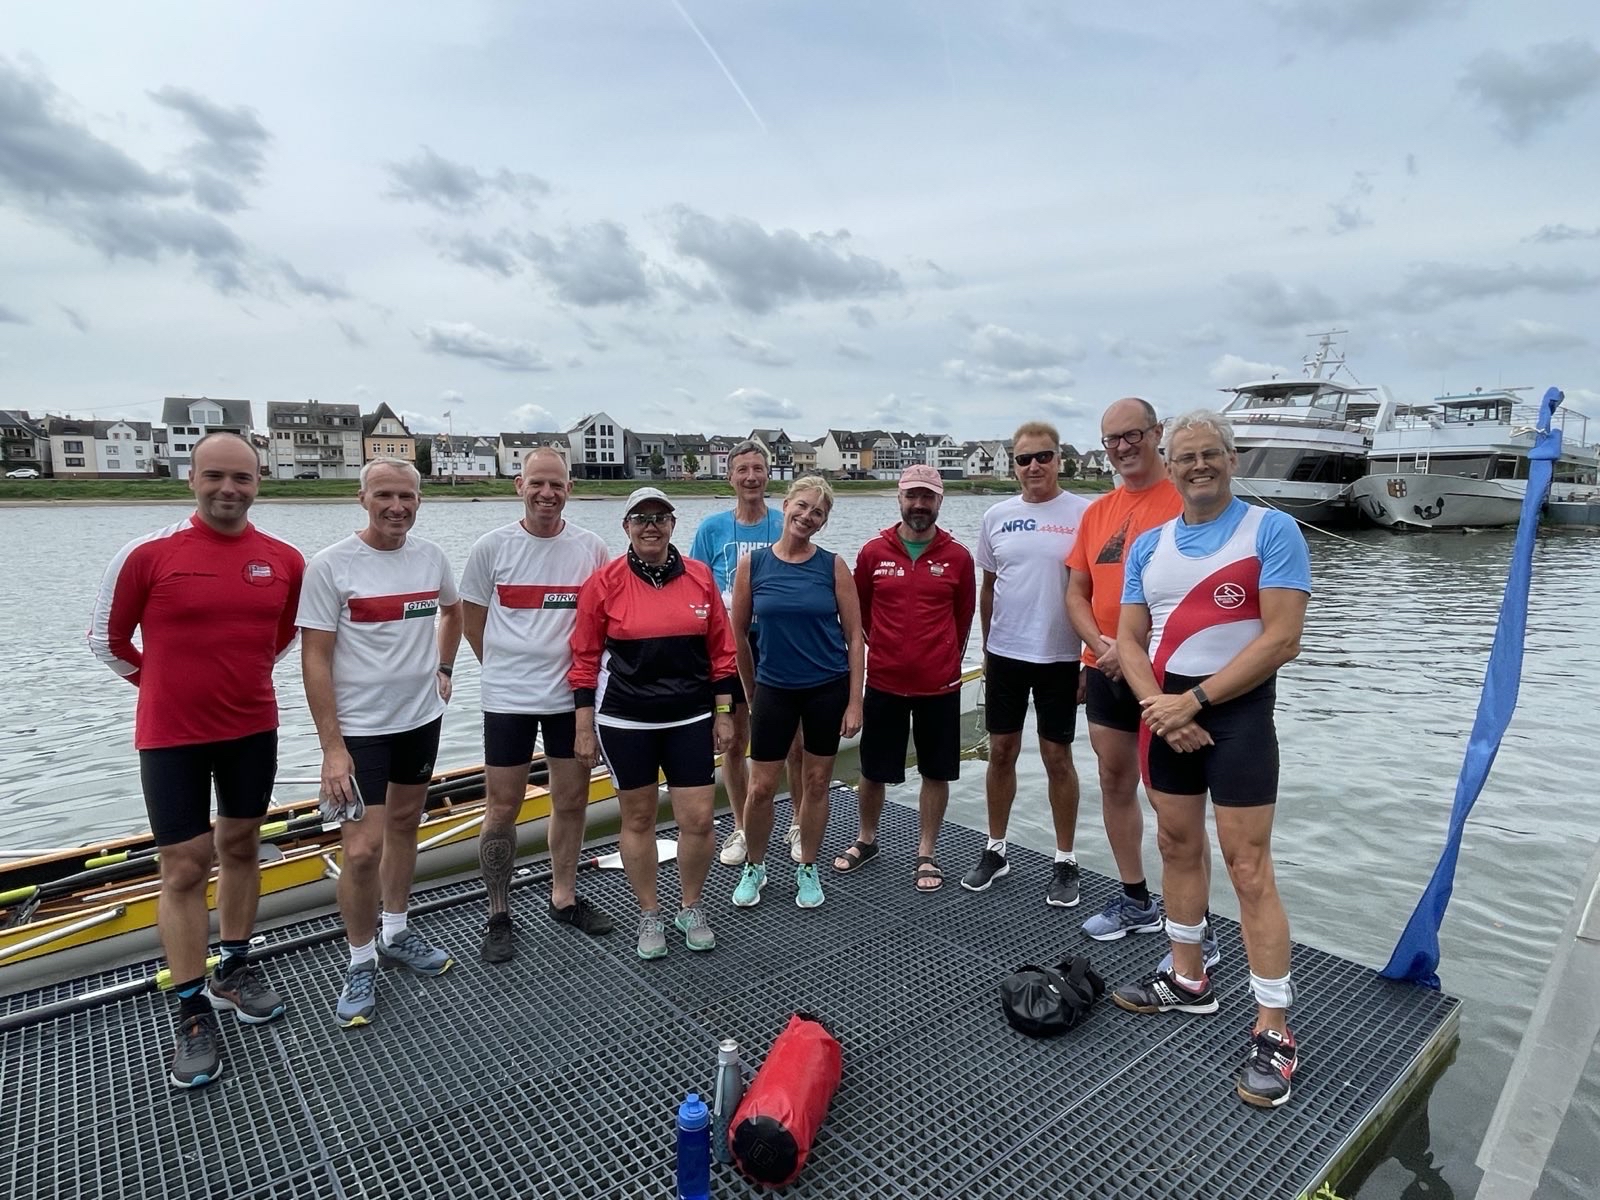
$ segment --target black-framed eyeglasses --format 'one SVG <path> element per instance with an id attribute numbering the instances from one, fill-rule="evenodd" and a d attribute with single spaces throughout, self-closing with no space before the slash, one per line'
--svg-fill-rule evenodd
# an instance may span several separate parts
<path id="1" fill-rule="evenodd" d="M 670 523 L 674 518 L 674 514 L 670 512 L 646 512 L 628 514 L 626 519 L 633 527 L 660 526 Z"/>
<path id="2" fill-rule="evenodd" d="M 1108 450 L 1112 450 L 1122 441 L 1131 447 L 1141 443 L 1146 432 L 1155 428 L 1158 423 L 1153 423 L 1145 427 L 1105 436 L 1101 440 L 1103 447 Z"/>
<path id="3" fill-rule="evenodd" d="M 1016 465 L 1026 467 L 1037 461 L 1042 465 L 1049 465 L 1055 458 L 1058 451 L 1051 449 L 1034 452 L 1027 452 L 1013 455 Z"/>

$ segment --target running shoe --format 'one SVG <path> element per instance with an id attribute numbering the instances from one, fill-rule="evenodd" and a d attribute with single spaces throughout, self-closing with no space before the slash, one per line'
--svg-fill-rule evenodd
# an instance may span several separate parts
<path id="1" fill-rule="evenodd" d="M 1114 1003 L 1125 1010 L 1140 1013 L 1162 1013 L 1174 1011 L 1195 1014 L 1213 1014 L 1220 1008 L 1215 993 L 1208 982 L 1197 992 L 1184 987 L 1169 973 L 1157 973 L 1148 976 L 1136 983 L 1117 987 L 1112 996 Z"/>
<path id="2" fill-rule="evenodd" d="M 742 865 L 747 859 L 747 842 L 745 832 L 741 829 L 735 828 L 728 836 L 724 842 L 719 854 L 719 861 L 725 865 Z"/>
<path id="3" fill-rule="evenodd" d="M 1092 939 L 1100 941 L 1112 941 L 1119 940 L 1131 933 L 1160 933 L 1164 928 L 1159 906 L 1152 898 L 1148 905 L 1142 906 L 1122 891 L 1109 901 L 1101 912 L 1089 918 L 1082 926 L 1083 932 Z"/>
<path id="4" fill-rule="evenodd" d="M 801 844 L 801 832 L 798 824 L 791 824 L 786 835 L 789 848 L 789 854 L 792 860 L 797 863 L 803 863 Z"/>
<path id="5" fill-rule="evenodd" d="M 336 1003 L 336 1016 L 342 1028 L 351 1028 L 369 1024 L 375 1012 L 376 1000 L 377 962 L 371 961 L 348 968 L 346 980 Z"/>
<path id="6" fill-rule="evenodd" d="M 376 941 L 379 958 L 393 965 L 402 966 L 420 975 L 437 976 L 447 971 L 453 964 L 453 959 L 448 952 L 429 943 L 413 929 L 409 927 L 394 942 L 389 943 L 380 935 Z"/>
<path id="7" fill-rule="evenodd" d="M 216 1016 L 203 1012 L 180 1018 L 176 1028 L 174 1050 L 169 1078 L 171 1086 L 183 1089 L 199 1088 L 216 1080 L 222 1074 L 222 1064 L 218 1049 L 219 1031 Z"/>
<path id="8" fill-rule="evenodd" d="M 509 913 L 495 913 L 488 918 L 480 950 L 480 956 L 484 962 L 494 964 L 510 961 L 515 955 L 515 933 L 513 923 Z"/>
<path id="9" fill-rule="evenodd" d="M 636 952 L 639 958 L 648 960 L 664 957 L 668 953 L 665 935 L 665 924 L 661 913 L 657 910 L 641 912 L 639 919 Z"/>
<path id="10" fill-rule="evenodd" d="M 815 864 L 803 864 L 796 867 L 796 905 L 801 908 L 819 908 L 824 902 L 825 897 L 821 887 Z"/>
<path id="11" fill-rule="evenodd" d="M 1282 1035 L 1274 1030 L 1263 1030 L 1253 1033 L 1244 1063 L 1236 1078 L 1236 1088 L 1241 1099 L 1254 1106 L 1272 1108 L 1282 1106 L 1290 1099 L 1292 1075 L 1297 1065 L 1297 1047 L 1292 1033 L 1285 1031 Z"/>
<path id="12" fill-rule="evenodd" d="M 1005 877 L 1009 872 L 1009 864 L 1005 856 L 991 849 L 985 849 L 977 865 L 963 876 L 960 882 L 964 889 L 974 892 L 982 892 L 988 890 L 994 880 Z"/>
<path id="13" fill-rule="evenodd" d="M 286 1006 L 283 1000 L 266 982 L 259 967 L 254 964 L 245 964 L 224 978 L 219 978 L 213 973 L 206 982 L 206 994 L 214 1010 L 235 1012 L 237 1021 L 248 1024 L 264 1024 L 284 1014 Z"/>
<path id="14" fill-rule="evenodd" d="M 695 905 L 680 910 L 676 916 L 673 923 L 676 929 L 684 934 L 687 948 L 693 951 L 708 951 L 714 949 L 716 942 L 715 935 L 707 921 L 702 905 Z"/>
<path id="15" fill-rule="evenodd" d="M 1203 960 L 1204 968 L 1208 971 L 1220 963 L 1220 951 L 1217 939 L 1208 921 L 1202 943 Z M 1173 966 L 1173 955 L 1170 948 L 1157 967 L 1157 973 L 1171 973 Z"/>
<path id="16" fill-rule="evenodd" d="M 1056 907 L 1076 907 L 1080 901 L 1080 870 L 1076 861 L 1058 861 L 1053 864 L 1052 881 L 1047 893 L 1047 904 Z"/>
<path id="17" fill-rule="evenodd" d="M 759 904 L 761 892 L 767 880 L 767 873 L 764 864 L 755 864 L 746 862 L 742 870 L 740 878 L 732 897 L 732 903 L 738 907 L 753 907 Z"/>
<path id="18" fill-rule="evenodd" d="M 548 910 L 551 919 L 559 923 L 570 925 L 590 936 L 601 936 L 611 933 L 615 926 L 612 918 L 580 894 L 573 904 L 558 909 L 552 903 Z"/>

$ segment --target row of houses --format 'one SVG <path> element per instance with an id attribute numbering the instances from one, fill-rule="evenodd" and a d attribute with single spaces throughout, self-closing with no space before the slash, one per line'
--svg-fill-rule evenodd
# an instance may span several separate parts
<path id="1" fill-rule="evenodd" d="M 927 464 L 947 478 L 1007 476 L 1011 470 L 1008 441 L 958 441 L 946 434 L 831 429 L 815 440 L 793 438 L 780 428 L 757 428 L 742 436 L 631 431 L 605 412 L 589 414 L 565 431 L 416 435 L 386 403 L 363 415 L 358 405 L 319 402 L 272 402 L 265 405 L 265 433 L 257 432 L 251 400 L 169 397 L 163 401 L 162 423 L 87 420 L 0 410 L 0 471 L 66 478 L 189 477 L 194 445 L 209 432 L 235 432 L 255 444 L 265 475 L 287 479 L 356 479 L 364 463 L 381 456 L 417 463 L 434 479 L 481 479 L 517 476 L 528 453 L 545 447 L 560 453 L 577 479 L 727 478 L 729 452 L 748 437 L 766 447 L 775 478 L 786 479 L 814 472 L 840 478 L 893 480 L 909 464 Z M 1110 471 L 1101 451 L 1084 455 L 1064 447 L 1063 472 L 1102 476 Z"/>

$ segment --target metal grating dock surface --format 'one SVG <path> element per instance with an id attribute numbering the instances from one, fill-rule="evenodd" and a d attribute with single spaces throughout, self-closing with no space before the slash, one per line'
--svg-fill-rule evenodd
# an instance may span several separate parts
<path id="1" fill-rule="evenodd" d="M 718 950 L 691 956 L 675 938 L 668 958 L 646 964 L 633 956 L 632 901 L 621 872 L 586 872 L 580 887 L 620 920 L 616 934 L 596 941 L 545 920 L 543 889 L 517 890 L 518 958 L 493 969 L 477 959 L 482 903 L 472 898 L 417 919 L 435 941 L 454 950 L 459 965 L 439 980 L 384 971 L 376 1024 L 343 1032 L 330 1013 L 346 959 L 341 940 L 272 959 L 268 974 L 291 1003 L 286 1019 L 260 1029 L 223 1019 L 225 1075 L 195 1094 L 171 1091 L 164 1076 L 173 1019 L 171 998 L 151 994 L 5 1033 L 0 1061 L 0 1197 L 264 1197 L 279 1200 L 367 1197 L 594 1197 L 659 1200 L 673 1195 L 673 1111 L 686 1090 L 708 1091 L 718 1037 L 737 1036 L 752 1067 L 794 1010 L 825 1015 L 844 1045 L 845 1077 L 806 1171 L 788 1195 L 869 1200 L 1046 1197 L 1289 1200 L 1313 1189 L 1377 1131 L 1392 1103 L 1453 1038 L 1457 1001 L 1435 992 L 1386 982 L 1364 967 L 1297 946 L 1295 1029 L 1305 1051 L 1290 1105 L 1270 1114 L 1244 1107 L 1231 1088 L 1253 1010 L 1237 926 L 1220 921 L 1222 1012 L 1215 1017 L 1135 1016 L 1104 1002 L 1081 1028 L 1050 1042 L 1014 1034 L 998 1014 L 997 983 L 1014 965 L 1086 952 L 1113 986 L 1151 968 L 1164 943 L 1156 937 L 1089 943 L 1078 925 L 1112 894 L 1113 881 L 1085 875 L 1083 905 L 1066 911 L 1043 905 L 1048 859 L 1016 849 L 1011 876 L 981 896 L 961 891 L 956 878 L 984 845 L 979 833 L 947 824 L 939 846 L 948 883 L 931 896 L 913 892 L 916 812 L 887 805 L 878 860 L 846 878 L 824 869 L 825 907 L 797 910 L 780 837 L 761 907 L 739 911 L 727 903 L 737 869 L 714 865 L 708 890 Z M 138 975 L 125 970 L 7 999 L 9 1012 Z M 854 794 L 838 790 L 827 847 L 854 839 Z M 761 1191 L 718 1167 L 714 1195 L 751 1198 Z M 676 903 L 675 870 L 662 868 L 663 903 Z M 273 936 L 329 926 L 323 916 Z"/>

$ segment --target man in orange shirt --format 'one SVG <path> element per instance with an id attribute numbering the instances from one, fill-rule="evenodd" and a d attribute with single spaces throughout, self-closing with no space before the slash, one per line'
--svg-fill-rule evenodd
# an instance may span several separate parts
<path id="1" fill-rule="evenodd" d="M 1085 702 L 1091 745 L 1097 757 L 1104 824 L 1122 884 L 1122 891 L 1082 926 L 1095 940 L 1117 940 L 1131 933 L 1161 933 L 1164 928 L 1160 909 L 1149 893 L 1142 861 L 1143 817 L 1138 795 L 1141 706 L 1123 679 L 1117 655 L 1116 637 L 1122 601 L 1124 555 L 1139 535 L 1181 513 L 1184 502 L 1167 475 L 1159 447 L 1163 429 L 1152 406 L 1142 398 L 1130 397 L 1115 401 L 1102 416 L 1102 443 L 1122 484 L 1090 505 L 1081 520 L 1078 537 L 1068 558 L 1069 575 L 1066 604 L 1070 621 L 1084 643 Z M 1208 928 L 1207 955 L 1216 953 Z"/>

